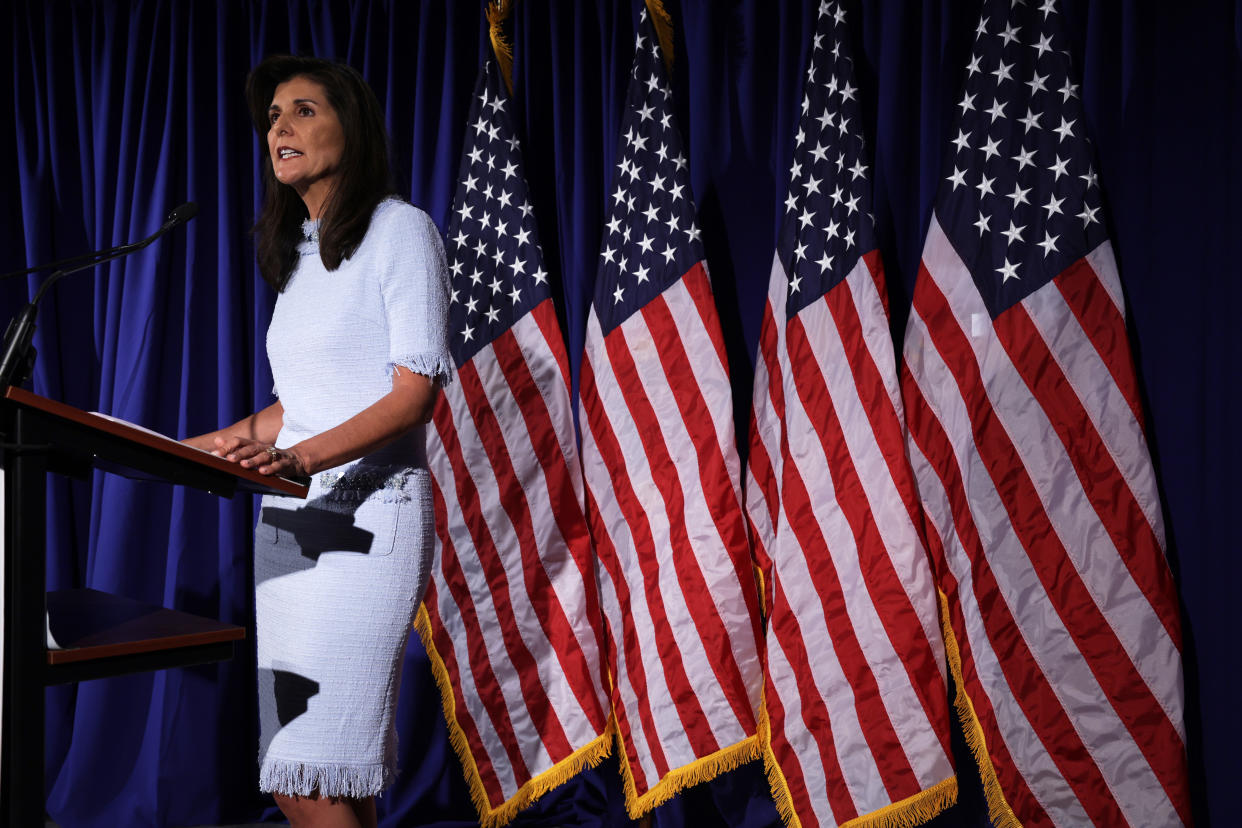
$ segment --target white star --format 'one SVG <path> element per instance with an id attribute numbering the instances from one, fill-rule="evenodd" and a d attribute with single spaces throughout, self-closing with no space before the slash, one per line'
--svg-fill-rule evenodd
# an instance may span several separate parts
<path id="1" fill-rule="evenodd" d="M 963 110 L 963 114 L 966 111 L 975 109 L 974 102 L 975 95 L 966 93 L 959 105 Z"/>
<path id="2" fill-rule="evenodd" d="M 674 214 L 670 214 L 669 218 L 663 222 L 667 227 L 670 236 L 679 229 L 679 220 L 678 216 Z"/>
<path id="3" fill-rule="evenodd" d="M 818 193 L 820 184 L 822 183 L 820 179 L 816 179 L 813 175 L 807 177 L 808 178 L 804 186 L 808 194 L 811 193 Z"/>
<path id="4" fill-rule="evenodd" d="M 506 208 L 510 206 L 512 195 L 509 191 L 506 190 L 501 192 L 501 193 L 497 200 L 502 208 Z"/>
<path id="5" fill-rule="evenodd" d="M 816 160 L 821 162 L 825 160 L 827 149 L 822 143 L 816 145 L 816 148 L 809 153 L 816 158 Z"/>
<path id="6" fill-rule="evenodd" d="M 547 273 L 540 266 L 532 275 L 532 277 L 537 284 L 541 285 L 545 283 L 547 278 Z"/>
<path id="7" fill-rule="evenodd" d="M 450 266 L 450 270 L 451 270 L 454 278 L 460 277 L 462 273 L 463 263 L 460 261 L 455 260 Z"/>
<path id="8" fill-rule="evenodd" d="M 1026 194 L 1029 193 L 1031 188 L 1022 189 L 1019 184 L 1015 181 L 1014 190 L 1008 196 L 1013 202 L 1013 206 L 1015 209 L 1019 203 L 1029 203 L 1026 198 Z"/>
<path id="9" fill-rule="evenodd" d="M 1070 97 L 1078 97 L 1078 89 L 1077 85 L 1071 83 L 1067 78 L 1063 87 L 1059 91 L 1063 97 L 1063 102 L 1068 101 Z"/>
<path id="10" fill-rule="evenodd" d="M 614 216 L 607 224 L 610 234 L 617 234 L 620 230 L 621 220 L 618 216 Z"/>
<path id="11" fill-rule="evenodd" d="M 474 314 L 477 310 L 477 306 L 478 300 L 472 297 L 466 304 L 466 307 L 468 314 Z"/>
<path id="12" fill-rule="evenodd" d="M 621 302 L 623 295 L 623 287 L 618 286 L 616 290 L 613 294 L 614 304 Z"/>
<path id="13" fill-rule="evenodd" d="M 499 313 L 498 309 L 492 307 L 486 312 L 486 316 L 489 322 L 494 323 L 498 321 Z"/>
<path id="14" fill-rule="evenodd" d="M 785 211 L 788 212 L 792 211 L 799 201 L 793 190 L 791 189 L 785 201 Z"/>
<path id="15" fill-rule="evenodd" d="M 665 248 L 661 253 L 665 260 L 666 265 L 667 264 L 671 263 L 676 254 L 675 247 L 667 243 Z"/>
<path id="16" fill-rule="evenodd" d="M 644 103 L 644 106 L 639 109 L 638 112 L 641 121 L 651 120 L 651 115 L 655 108 L 649 106 Z"/>
<path id="17" fill-rule="evenodd" d="M 502 291 L 503 285 L 500 281 L 498 277 L 495 276 L 489 286 L 491 289 L 494 296 Z"/>
<path id="18" fill-rule="evenodd" d="M 527 201 L 524 201 L 520 208 L 522 213 L 523 218 L 527 217 L 531 212 L 533 208 Z"/>
<path id="19" fill-rule="evenodd" d="M 1060 205 L 1066 200 L 1063 198 L 1058 200 L 1054 195 L 1050 194 L 1048 203 L 1044 207 L 1050 217 L 1057 214 L 1063 214 Z"/>
<path id="20" fill-rule="evenodd" d="M 506 180 L 514 176 L 516 171 L 516 166 L 511 162 L 513 161 L 508 161 L 502 171 L 504 172 Z"/>
<path id="21" fill-rule="evenodd" d="M 1048 16 L 1056 11 L 1055 6 L 1057 0 L 1045 0 L 1044 4 L 1041 6 L 1040 10 L 1044 12 L 1045 21 Z"/>
<path id="22" fill-rule="evenodd" d="M 859 158 L 850 169 L 853 181 L 859 178 L 865 178 L 866 169 L 863 165 Z"/>
<path id="23" fill-rule="evenodd" d="M 651 184 L 653 191 L 657 192 L 665 190 L 665 181 L 663 176 L 656 175 Z"/>
<path id="24" fill-rule="evenodd" d="M 859 199 L 858 195 L 851 195 L 851 198 L 846 201 L 846 206 L 850 215 L 856 210 Z"/>
<path id="25" fill-rule="evenodd" d="M 1020 150 L 1018 154 L 1012 157 L 1012 160 L 1019 162 L 1019 172 L 1021 172 L 1026 166 L 1033 165 L 1032 157 L 1035 155 L 1035 150 L 1028 150 L 1024 148 Z"/>
<path id="26" fill-rule="evenodd" d="M 793 259 L 796 260 L 804 258 L 807 245 L 800 242 L 795 248 L 793 252 Z"/>
<path id="27" fill-rule="evenodd" d="M 1024 125 L 1024 134 L 1032 129 L 1039 126 L 1040 113 L 1035 113 L 1032 109 L 1028 107 L 1026 116 L 1018 119 L 1017 120 Z"/>
<path id="28" fill-rule="evenodd" d="M 470 341 L 472 338 L 474 328 L 471 327 L 466 327 L 462 332 L 463 337 L 465 341 Z"/>
<path id="29" fill-rule="evenodd" d="M 826 109 L 817 120 L 820 124 L 822 131 L 833 125 L 833 116 Z"/>
<path id="30" fill-rule="evenodd" d="M 472 163 L 478 163 L 481 159 L 482 151 L 480 147 L 475 146 L 469 154 Z"/>
<path id="31" fill-rule="evenodd" d="M 1067 122 L 1063 116 L 1061 119 L 1061 125 L 1053 130 L 1061 136 L 1060 140 L 1063 141 L 1072 136 L 1072 128 L 1076 121 L 1077 120 L 1069 121 Z"/>
<path id="32" fill-rule="evenodd" d="M 951 142 L 958 147 L 958 153 L 969 148 L 969 137 L 965 130 L 959 130 L 958 136 Z"/>
<path id="33" fill-rule="evenodd" d="M 992 73 L 997 79 L 997 85 L 1006 80 L 1012 80 L 1011 74 L 1014 64 L 1005 64 L 1002 59 L 999 63 L 997 68 Z"/>
<path id="34" fill-rule="evenodd" d="M 464 184 L 467 191 L 473 191 L 477 189 L 477 183 L 478 179 L 474 176 L 467 176 Z"/>
<path id="35" fill-rule="evenodd" d="M 636 151 L 646 149 L 646 144 L 648 140 L 648 136 L 644 134 L 640 134 L 634 139 L 633 146 Z"/>
<path id="36" fill-rule="evenodd" d="M 804 228 L 811 224 L 814 220 L 814 215 L 811 211 L 804 209 L 798 220 L 802 228 Z"/>
<path id="37" fill-rule="evenodd" d="M 659 147 L 655 152 L 656 156 L 658 157 L 661 162 L 665 161 L 667 157 L 667 146 L 662 142 Z"/>
<path id="38" fill-rule="evenodd" d="M 453 241 L 458 248 L 464 247 L 469 238 L 459 229 L 457 236 L 453 237 Z"/>
<path id="39" fill-rule="evenodd" d="M 1002 283 L 1007 282 L 1010 278 L 1018 279 L 1017 270 L 1020 263 L 1011 263 L 1006 259 L 1004 265 L 995 271 L 1002 276 Z"/>
<path id="40" fill-rule="evenodd" d="M 854 245 L 854 229 L 849 229 L 846 233 L 844 239 L 847 250 Z"/>
<path id="41" fill-rule="evenodd" d="M 790 282 L 789 288 L 791 293 L 795 293 L 799 291 L 800 287 L 801 275 L 796 275 Z"/>
<path id="42" fill-rule="evenodd" d="M 1068 173 L 1066 167 L 1070 159 L 1069 158 L 1063 159 L 1058 156 L 1056 158 L 1055 163 L 1048 168 L 1049 171 L 1054 173 L 1054 182 L 1058 180 L 1063 175 Z"/>
<path id="43" fill-rule="evenodd" d="M 1043 248 L 1046 257 L 1057 250 L 1056 243 L 1059 236 L 1054 236 L 1046 231 L 1044 240 L 1042 242 L 1038 242 L 1037 245 Z"/>
<path id="44" fill-rule="evenodd" d="M 830 196 L 834 205 L 838 205 L 842 202 L 843 192 L 840 186 L 836 186 L 833 192 Z"/>
<path id="45" fill-rule="evenodd" d="M 520 275 L 524 274 L 526 266 L 526 260 L 516 257 L 510 268 L 515 275 Z"/>
<path id="46" fill-rule="evenodd" d="M 645 233 L 640 241 L 639 239 L 638 246 L 642 249 L 644 253 L 650 253 L 653 240 L 648 236 Z"/>
<path id="47" fill-rule="evenodd" d="M 985 162 L 995 156 L 999 156 L 999 140 L 990 138 L 988 138 L 984 146 L 980 148 L 985 155 Z"/>
<path id="48" fill-rule="evenodd" d="M 1026 226 L 1018 226 L 1011 220 L 1008 229 L 1000 233 L 1008 238 L 1008 245 L 1012 245 L 1016 241 L 1021 239 L 1021 232 Z"/>
<path id="49" fill-rule="evenodd" d="M 993 120 L 994 120 L 1006 117 L 1004 111 L 1006 103 L 999 99 L 995 99 L 991 107 L 986 110 Z"/>
<path id="50" fill-rule="evenodd" d="M 488 127 L 487 131 L 489 140 L 496 140 L 498 136 L 499 132 L 498 126 L 493 125 Z"/>
<path id="51" fill-rule="evenodd" d="M 951 175 L 946 178 L 947 181 L 952 182 L 954 191 L 960 186 L 965 185 L 965 171 L 960 169 L 955 166 L 954 171 Z"/>
<path id="52" fill-rule="evenodd" d="M 611 246 L 607 246 L 601 254 L 601 258 L 606 262 L 610 264 L 613 263 L 616 252 Z"/>
<path id="53" fill-rule="evenodd" d="M 1084 220 L 1084 229 L 1092 223 L 1098 223 L 1099 221 L 1096 215 L 1100 208 L 1098 207 L 1089 207 L 1084 202 L 1083 211 L 1076 215 L 1080 218 Z"/>
<path id="54" fill-rule="evenodd" d="M 658 220 L 658 208 L 652 203 L 643 213 L 649 224 Z"/>
<path id="55" fill-rule="evenodd" d="M 1097 174 L 1094 170 L 1089 168 L 1085 174 L 1079 176 L 1085 183 L 1088 189 L 1098 186 L 1098 178 Z"/>
<path id="56" fill-rule="evenodd" d="M 625 200 L 626 194 L 626 190 L 622 185 L 618 184 L 617 190 L 614 196 L 615 201 L 619 203 Z"/>
<path id="57" fill-rule="evenodd" d="M 1018 29 L 1009 24 L 1005 25 L 1005 30 L 998 35 L 1003 40 L 1005 45 L 1018 40 Z"/>
<path id="58" fill-rule="evenodd" d="M 857 89 L 856 87 L 852 87 L 848 81 L 841 87 L 841 93 L 844 100 L 854 100 L 854 93 Z"/>
<path id="59" fill-rule="evenodd" d="M 1044 81 L 1048 80 L 1048 76 L 1041 76 L 1035 71 L 1032 78 L 1025 83 L 1031 88 L 1031 96 L 1040 91 L 1047 91 Z"/>
<path id="60" fill-rule="evenodd" d="M 983 56 L 976 54 L 974 54 L 968 66 L 968 76 L 972 76 L 976 73 L 980 71 L 980 62 Z"/>
<path id="61" fill-rule="evenodd" d="M 516 305 L 520 299 L 521 294 L 520 289 L 515 286 L 511 292 L 508 295 L 513 305 Z"/>
<path id="62" fill-rule="evenodd" d="M 639 284 L 648 281 L 649 267 L 645 266 L 641 266 L 636 270 L 637 282 Z"/>
<path id="63" fill-rule="evenodd" d="M 825 250 L 821 257 L 817 263 L 821 270 L 821 274 L 828 270 L 832 267 L 833 257 L 829 255 L 826 249 Z"/>
<path id="64" fill-rule="evenodd" d="M 981 237 L 989 230 L 988 225 L 991 217 L 986 215 L 981 211 L 978 219 L 973 225 L 978 229 Z"/>
<path id="65" fill-rule="evenodd" d="M 516 240 L 519 246 L 524 245 L 529 243 L 529 236 L 531 231 L 523 228 L 516 234 Z"/>
<path id="66" fill-rule="evenodd" d="M 979 184 L 975 185 L 979 191 L 981 199 L 985 195 L 993 195 L 992 185 L 995 179 L 993 178 L 989 178 L 985 175 L 981 175 L 981 179 Z"/>
<path id="67" fill-rule="evenodd" d="M 681 196 L 681 192 L 684 187 L 684 185 L 680 183 L 676 183 L 669 191 L 673 201 L 679 200 Z"/>

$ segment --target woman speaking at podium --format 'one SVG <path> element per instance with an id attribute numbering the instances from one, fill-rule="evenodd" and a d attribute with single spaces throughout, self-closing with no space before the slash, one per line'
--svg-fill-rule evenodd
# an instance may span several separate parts
<path id="1" fill-rule="evenodd" d="M 265 495 L 255 536 L 256 607 L 261 731 L 260 788 L 271 793 L 293 826 L 375 826 L 374 796 L 386 786 L 395 771 L 394 715 L 404 646 L 427 581 L 434 532 L 431 491 L 423 437 L 440 385 L 452 376 L 447 341 L 448 276 L 438 229 L 424 212 L 394 197 L 383 118 L 375 95 L 355 69 L 319 59 L 278 56 L 265 59 L 250 73 L 245 93 L 252 118 L 268 149 L 263 166 L 265 197 L 255 232 L 260 274 L 279 292 L 266 340 L 278 401 L 231 426 L 186 442 L 264 474 L 310 477 L 308 500 Z"/>

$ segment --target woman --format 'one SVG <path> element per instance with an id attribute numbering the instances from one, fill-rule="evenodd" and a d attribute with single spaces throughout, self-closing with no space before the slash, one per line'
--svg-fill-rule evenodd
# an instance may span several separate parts
<path id="1" fill-rule="evenodd" d="M 260 273 L 279 293 L 266 342 L 279 401 L 227 428 L 186 441 L 263 474 L 311 477 L 308 499 L 265 496 L 256 533 L 256 605 L 261 731 L 260 788 L 271 792 L 292 826 L 375 826 L 374 796 L 388 784 L 395 770 L 394 710 L 404 645 L 427 580 L 433 528 L 431 495 L 422 438 L 440 385 L 452 375 L 447 340 L 448 277 L 438 231 L 425 213 L 393 198 L 382 113 L 372 91 L 353 68 L 323 60 L 282 56 L 265 59 L 248 77 L 246 95 L 257 130 L 267 141 L 264 207 L 255 228 Z"/>

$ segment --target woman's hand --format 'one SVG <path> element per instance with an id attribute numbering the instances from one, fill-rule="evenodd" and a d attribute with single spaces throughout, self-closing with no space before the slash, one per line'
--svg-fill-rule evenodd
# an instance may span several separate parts
<path id="1" fill-rule="evenodd" d="M 226 437 L 216 437 L 214 441 L 215 447 L 210 453 L 222 458 L 258 472 L 264 475 L 277 475 L 289 478 L 310 477 L 306 464 L 295 448 L 278 449 L 267 443 L 233 435 Z"/>

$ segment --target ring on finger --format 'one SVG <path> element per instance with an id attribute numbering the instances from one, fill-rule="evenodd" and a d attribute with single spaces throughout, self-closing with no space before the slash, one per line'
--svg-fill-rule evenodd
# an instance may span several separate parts
<path id="1" fill-rule="evenodd" d="M 281 459 L 281 454 L 276 448 L 272 447 L 267 447 L 266 451 L 269 457 L 269 462 L 273 463 L 280 459 Z"/>

